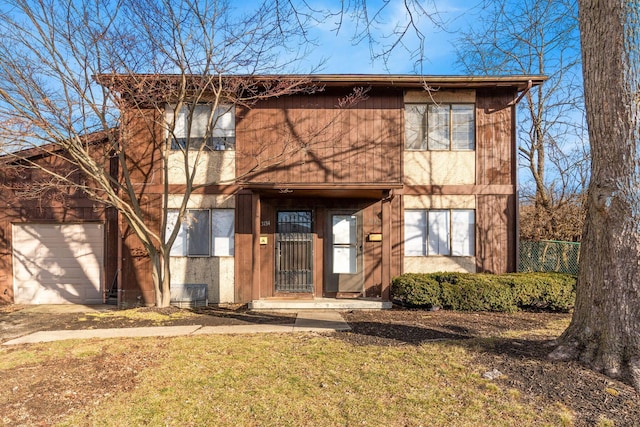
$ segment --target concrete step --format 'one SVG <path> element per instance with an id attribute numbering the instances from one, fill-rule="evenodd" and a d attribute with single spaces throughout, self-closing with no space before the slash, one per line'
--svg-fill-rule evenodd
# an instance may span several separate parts
<path id="1" fill-rule="evenodd" d="M 255 300 L 249 303 L 249 309 L 259 311 L 290 310 L 379 310 L 392 308 L 392 303 L 389 301 L 382 301 L 378 299 L 345 299 L 323 298 L 305 300 L 285 299 L 275 299 Z"/>

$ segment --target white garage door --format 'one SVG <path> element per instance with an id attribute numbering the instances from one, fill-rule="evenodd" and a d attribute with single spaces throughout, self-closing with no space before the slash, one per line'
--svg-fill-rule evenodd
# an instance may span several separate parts
<path id="1" fill-rule="evenodd" d="M 103 246 L 104 233 L 102 224 L 13 224 L 13 263 L 14 285 L 14 302 L 18 304 L 62 304 L 67 303 L 102 304 L 102 286 L 104 251 Z"/>

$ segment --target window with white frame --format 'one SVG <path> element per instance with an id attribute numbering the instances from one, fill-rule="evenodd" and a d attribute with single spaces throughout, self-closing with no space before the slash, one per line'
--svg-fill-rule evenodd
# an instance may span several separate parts
<path id="1" fill-rule="evenodd" d="M 198 209 L 196 210 L 187 210 L 169 255 L 181 257 L 207 257 L 212 256 L 221 257 L 234 255 L 234 209 Z M 170 209 L 167 214 L 166 234 L 167 238 L 178 220 L 178 209 Z"/>
<path id="2" fill-rule="evenodd" d="M 214 110 L 211 105 L 201 104 L 183 106 L 177 114 L 170 106 L 167 110 L 167 121 L 170 126 L 175 118 L 171 148 L 175 150 L 187 147 L 191 149 L 199 149 L 204 143 L 210 150 L 235 150 L 235 111 L 233 105 L 219 105 Z"/>
<path id="3" fill-rule="evenodd" d="M 405 256 L 473 256 L 475 252 L 475 212 L 471 210 L 459 210 L 437 209 L 435 210 L 406 210 L 404 216 Z"/>
<path id="4" fill-rule="evenodd" d="M 436 104 L 405 104 L 405 148 L 409 150 L 475 150 L 475 108 L 473 104 Z"/>
<path id="5" fill-rule="evenodd" d="M 213 256 L 234 256 L 234 221 L 235 211 L 232 209 L 215 209 L 211 211 L 212 215 L 212 230 Z"/>

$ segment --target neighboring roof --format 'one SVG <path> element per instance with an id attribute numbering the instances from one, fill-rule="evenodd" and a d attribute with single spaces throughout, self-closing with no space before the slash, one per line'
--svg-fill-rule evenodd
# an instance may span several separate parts
<path id="1" fill-rule="evenodd" d="M 132 87 L 139 93 L 143 89 L 158 87 L 158 84 L 179 84 L 186 77 L 197 85 L 218 83 L 218 79 L 226 80 L 241 79 L 255 83 L 266 83 L 278 81 L 298 82 L 309 85 L 318 84 L 335 87 L 342 86 L 366 86 L 412 88 L 430 87 L 435 88 L 483 88 L 512 87 L 520 91 L 542 84 L 548 78 L 543 75 L 487 76 L 445 76 L 370 74 L 331 74 L 295 75 L 291 74 L 277 75 L 235 75 L 215 76 L 195 75 L 187 76 L 172 74 L 102 74 L 94 77 L 97 82 L 120 92 L 126 88 L 130 91 Z"/>
<path id="2" fill-rule="evenodd" d="M 66 150 L 63 146 L 57 143 L 51 143 L 27 148 L 14 152 L 0 154 L 0 164 L 5 163 L 10 163 L 22 159 L 31 159 L 50 155 L 62 152 Z M 110 136 L 117 138 L 119 130 L 116 126 L 108 130 L 93 132 L 82 136 L 83 142 L 88 145 L 96 145 L 109 140 Z"/>

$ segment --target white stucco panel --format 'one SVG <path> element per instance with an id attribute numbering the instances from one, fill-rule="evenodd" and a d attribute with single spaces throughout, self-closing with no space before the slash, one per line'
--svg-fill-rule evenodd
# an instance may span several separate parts
<path id="1" fill-rule="evenodd" d="M 475 151 L 404 151 L 404 177 L 405 184 L 412 185 L 456 185 L 475 184 Z"/>
<path id="2" fill-rule="evenodd" d="M 451 257 L 439 256 L 417 257 L 411 257 L 405 256 L 404 258 L 403 273 L 424 273 L 447 272 L 461 272 L 476 273 L 476 257 Z"/>
<path id="3" fill-rule="evenodd" d="M 178 257 L 171 257 L 171 284 L 199 284 L 203 283 L 207 284 L 209 303 L 234 303 L 234 257 L 206 257 L 200 258 Z"/>
<path id="4" fill-rule="evenodd" d="M 188 202 L 187 209 L 211 209 L 215 208 L 224 209 L 231 209 L 235 208 L 235 196 L 231 195 L 212 195 L 192 194 Z M 183 195 L 181 194 L 170 194 L 168 197 L 168 207 L 171 209 L 178 209 L 182 203 Z"/>
<path id="5" fill-rule="evenodd" d="M 201 184 L 231 183 L 235 178 L 235 151 L 231 150 L 223 151 L 211 151 L 207 150 L 202 152 L 197 165 L 195 161 L 196 155 L 195 151 L 189 152 L 189 170 L 192 171 L 196 166 L 196 174 L 194 178 L 194 184 Z M 169 184 L 186 184 L 186 179 L 184 165 L 184 155 L 182 151 L 176 150 L 170 152 L 168 159 L 169 179 Z"/>
<path id="6" fill-rule="evenodd" d="M 404 209 L 476 209 L 475 195 L 424 195 L 414 196 L 407 195 L 403 196 Z"/>

